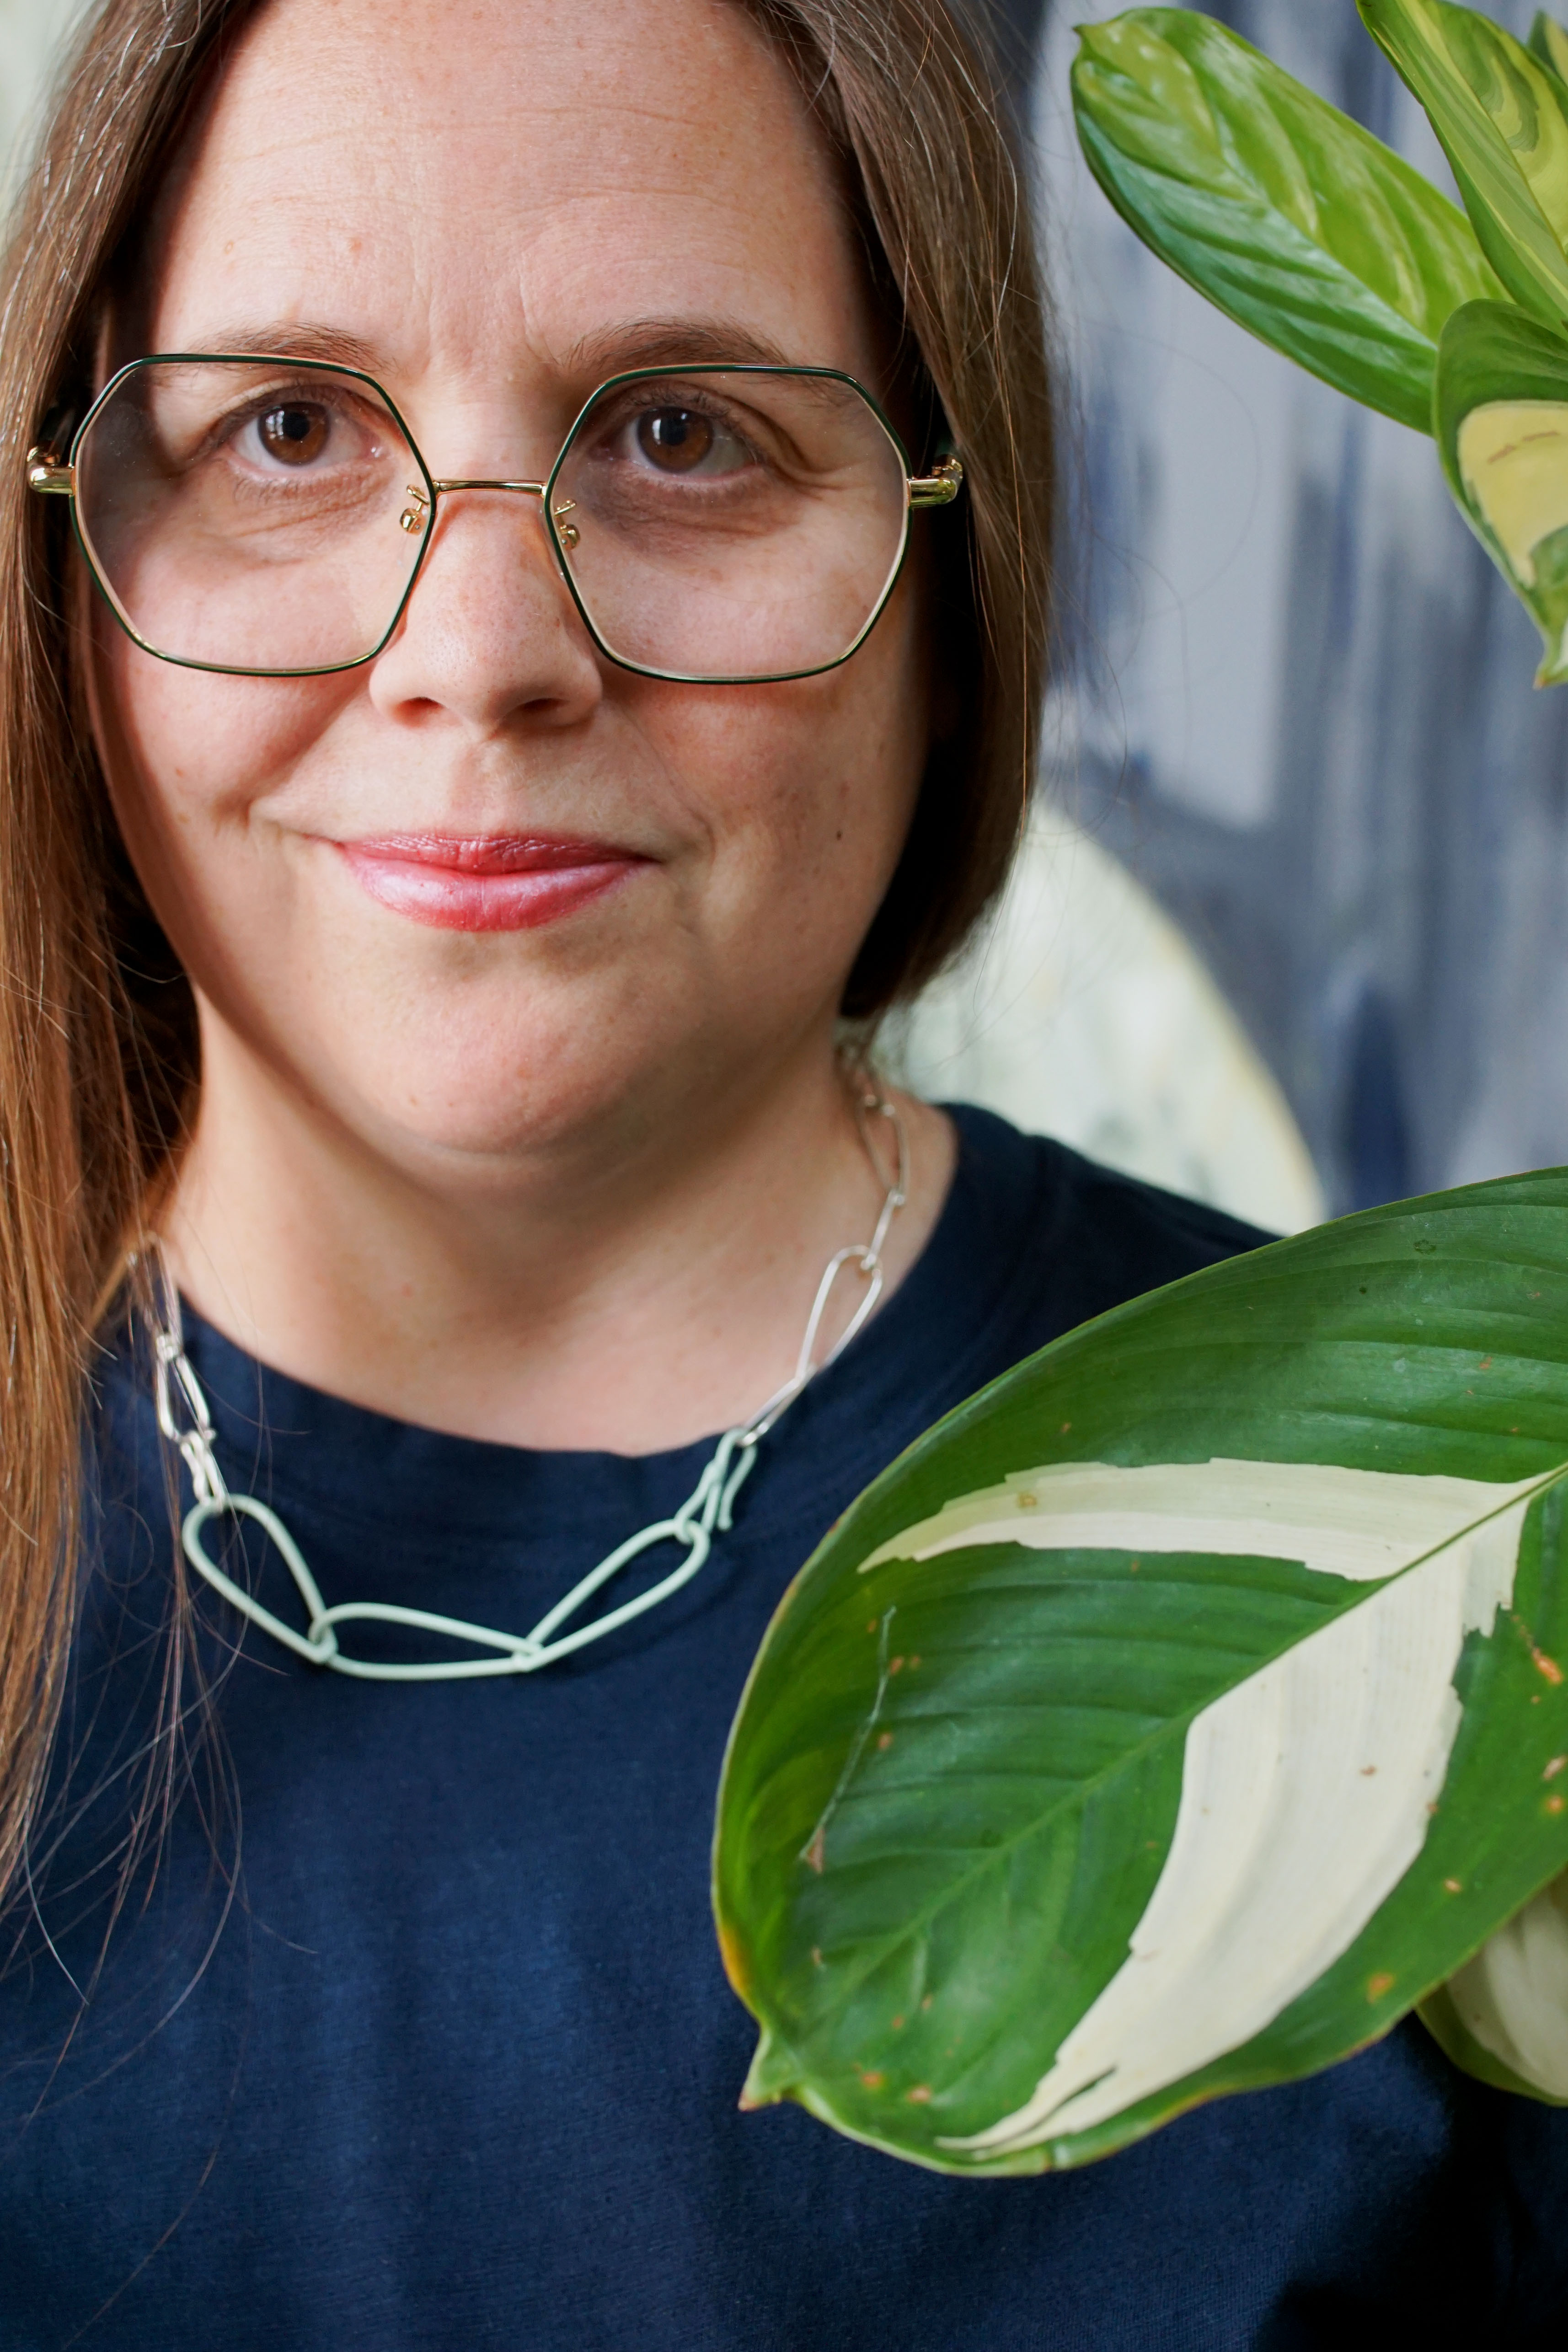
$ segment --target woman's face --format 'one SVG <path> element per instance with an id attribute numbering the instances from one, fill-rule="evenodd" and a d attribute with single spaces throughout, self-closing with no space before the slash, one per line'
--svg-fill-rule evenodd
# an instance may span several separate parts
<path id="1" fill-rule="evenodd" d="M 373 664 L 315 680 L 243 679 L 172 667 L 136 649 L 92 599 L 98 728 L 118 812 L 140 875 L 202 999 L 204 1054 L 234 1057 L 383 1156 L 462 1180 L 607 1125 L 629 1136 L 785 1065 L 828 1035 L 841 984 L 897 861 L 923 763 L 926 718 L 912 566 L 864 646 L 839 671 L 783 686 L 700 688 L 641 679 L 599 659 L 567 597 L 533 499 L 471 491 L 445 500 L 403 622 Z M 848 371 L 875 387 L 879 360 L 852 237 L 824 153 L 787 70 L 728 0 L 269 0 L 233 59 L 161 203 L 140 314 L 117 320 L 110 358 L 254 347 L 351 360 L 391 392 L 436 476 L 541 479 L 585 394 L 621 366 L 756 351 Z M 544 845 L 567 871 L 509 894 L 388 872 L 384 844 Z"/>

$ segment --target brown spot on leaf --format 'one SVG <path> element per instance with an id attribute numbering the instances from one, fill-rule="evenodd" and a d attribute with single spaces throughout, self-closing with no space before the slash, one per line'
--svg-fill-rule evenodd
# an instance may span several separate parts
<path id="1" fill-rule="evenodd" d="M 928 2085 L 920 2084 L 913 2087 L 906 2095 L 908 2102 L 914 2104 L 925 2104 L 929 2102 L 933 2095 Z"/>
<path id="2" fill-rule="evenodd" d="M 1361 1767 L 1360 1777 L 1375 1777 L 1378 1769 L 1375 1766 Z"/>
<path id="3" fill-rule="evenodd" d="M 894 1735 L 890 1731 L 885 1731 L 878 1736 L 877 1746 L 880 1752 L 885 1752 L 894 1743 Z"/>
<path id="4" fill-rule="evenodd" d="M 1369 2002 L 1375 2002 L 1383 1998 L 1393 1987 L 1396 1979 L 1392 1973 L 1379 1972 L 1370 1977 L 1367 1983 L 1366 1997 Z"/>
<path id="5" fill-rule="evenodd" d="M 904 1658 L 901 1655 L 891 1660 L 888 1670 L 890 1675 L 895 1675 L 902 1671 L 905 1663 Z"/>
<path id="6" fill-rule="evenodd" d="M 899 2014 L 892 2019 L 892 2028 L 895 2031 L 902 2031 L 905 2023 L 904 2018 Z"/>
<path id="7" fill-rule="evenodd" d="M 1065 1435 L 1071 1432 L 1072 1425 L 1070 1421 L 1062 1423 L 1059 1433 Z"/>
<path id="8" fill-rule="evenodd" d="M 811 1952 L 811 1958 L 813 1965 L 820 1968 L 824 1965 L 821 1948 L 813 1947 Z"/>
<path id="9" fill-rule="evenodd" d="M 1554 1686 L 1562 1685 L 1563 1679 L 1563 1670 L 1557 1662 L 1536 1647 L 1532 1647 L 1531 1654 L 1532 1661 L 1537 1670 L 1548 1683 Z"/>
<path id="10" fill-rule="evenodd" d="M 1017 1498 L 1018 1506 L 1020 1509 L 1030 1510 L 1039 1508 L 1039 1499 L 1036 1494 L 1028 1491 L 1019 1493 Z"/>
<path id="11" fill-rule="evenodd" d="M 861 2078 L 863 2087 L 868 2090 L 876 2091 L 883 2087 L 885 2078 L 880 2071 L 862 2071 Z"/>
<path id="12" fill-rule="evenodd" d="M 803 1858 L 813 1871 L 820 1875 L 823 1872 L 825 1862 L 825 1826 L 820 1822 L 804 1852 Z"/>
<path id="13" fill-rule="evenodd" d="M 1447 1878 L 1442 1882 L 1446 1891 L 1456 1895 L 1462 1892 L 1462 1884 L 1459 1880 L 1452 1878 Z"/>
<path id="14" fill-rule="evenodd" d="M 1492 1368 L 1494 1359 L 1490 1355 L 1480 1360 L 1477 1370 L 1483 1371 Z"/>
<path id="15" fill-rule="evenodd" d="M 1561 1794 L 1554 1794 L 1544 1800 L 1544 1809 L 1547 1813 L 1554 1816 L 1562 1813 L 1568 1802 Z"/>
<path id="16" fill-rule="evenodd" d="M 1559 1775 L 1568 1764 L 1568 1755 L 1559 1755 L 1550 1759 L 1544 1769 L 1542 1776 L 1543 1780 L 1551 1780 Z"/>

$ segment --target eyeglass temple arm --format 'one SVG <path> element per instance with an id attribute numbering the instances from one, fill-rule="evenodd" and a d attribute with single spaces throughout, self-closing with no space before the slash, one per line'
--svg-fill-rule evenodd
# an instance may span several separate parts
<path id="1" fill-rule="evenodd" d="M 37 443 L 27 452 L 26 478 L 29 488 L 39 494 L 75 495 L 76 468 L 65 461 L 64 454 L 69 445 L 76 420 L 76 409 L 62 402 L 52 408 L 43 420 Z"/>
<path id="2" fill-rule="evenodd" d="M 60 462 L 57 451 L 35 446 L 29 452 L 26 462 L 26 479 L 28 488 L 37 494 L 73 496 L 76 488 L 76 470 L 73 466 Z"/>
<path id="3" fill-rule="evenodd" d="M 936 461 L 930 476 L 907 478 L 908 502 L 912 509 L 946 506 L 956 499 L 965 478 L 964 467 L 956 455 L 946 455 Z"/>

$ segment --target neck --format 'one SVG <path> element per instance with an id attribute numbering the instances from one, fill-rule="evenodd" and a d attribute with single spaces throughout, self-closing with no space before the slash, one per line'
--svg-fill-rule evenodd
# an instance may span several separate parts
<path id="1" fill-rule="evenodd" d="M 682 1099 L 631 1105 L 557 1127 L 499 1156 L 380 1149 L 278 1078 L 223 1025 L 205 1016 L 202 1111 L 162 1231 L 175 1278 L 195 1309 L 248 1351 L 305 1382 L 400 1419 L 464 1435 L 548 1449 L 591 1448 L 637 1454 L 681 1444 L 745 1419 L 789 1376 L 824 1264 L 839 1248 L 870 1240 L 894 1171 L 894 1137 L 873 1131 L 881 1173 L 869 1161 L 829 1032 L 811 1038 L 760 1082 L 690 1087 Z M 949 1127 L 937 1112 L 900 1097 L 911 1145 L 911 1195 L 888 1236 L 884 1299 L 920 1254 L 945 1198 L 954 1154 Z M 859 1304 L 859 1276 L 846 1273 L 823 1327 L 821 1355 Z"/>

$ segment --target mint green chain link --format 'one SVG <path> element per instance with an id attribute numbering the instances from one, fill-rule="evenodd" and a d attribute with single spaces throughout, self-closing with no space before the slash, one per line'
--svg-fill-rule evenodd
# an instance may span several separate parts
<path id="1" fill-rule="evenodd" d="M 862 1140 L 882 1181 L 867 1124 L 873 1116 L 890 1121 L 896 1140 L 896 1170 L 871 1241 L 837 1251 L 823 1271 L 792 1375 L 749 1422 L 724 1432 L 690 1496 L 674 1514 L 632 1535 L 590 1570 L 525 1634 L 509 1633 L 434 1612 L 369 1601 L 328 1605 L 290 1530 L 268 1504 L 228 1487 L 216 1460 L 211 1408 L 184 1349 L 179 1297 L 158 1239 L 151 1236 L 140 1254 L 152 1276 L 162 1308 L 154 1327 L 155 1400 L 160 1431 L 186 1464 L 195 1496 L 180 1530 L 184 1557 L 204 1580 L 263 1632 L 310 1664 L 361 1680 L 393 1683 L 434 1682 L 535 1673 L 602 1638 L 674 1596 L 703 1570 L 717 1536 L 730 1531 L 736 1500 L 756 1461 L 758 1445 L 807 1384 L 840 1355 L 863 1326 L 884 1288 L 883 1249 L 894 1218 L 908 1199 L 909 1162 L 905 1129 L 896 1108 L 875 1091 L 856 1101 Z M 219 1518 L 248 1518 L 260 1527 L 285 1562 L 306 1611 L 303 1633 L 268 1609 L 225 1572 L 205 1548 L 207 1527 Z M 393 1625 L 487 1650 L 491 1655 L 394 1664 L 355 1657 L 340 1647 L 338 1629 L 356 1622 Z M 571 1623 L 590 1600 L 643 1554 L 666 1542 L 684 1546 L 685 1559 L 653 1586 L 574 1629 Z M 820 1363 L 814 1355 L 826 1311 L 842 1270 L 856 1265 L 867 1286 L 845 1329 Z"/>

